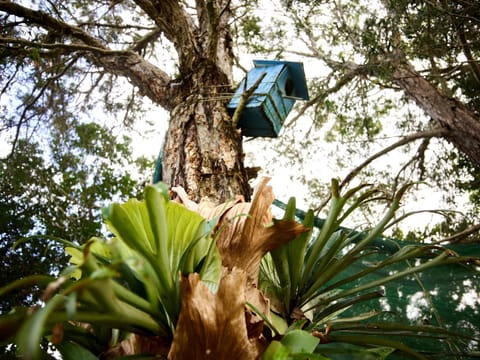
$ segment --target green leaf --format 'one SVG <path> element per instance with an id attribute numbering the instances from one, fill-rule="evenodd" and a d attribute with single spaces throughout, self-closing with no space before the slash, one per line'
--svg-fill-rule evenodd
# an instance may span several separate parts
<path id="1" fill-rule="evenodd" d="M 330 360 L 330 359 L 326 357 L 319 354 L 311 353 L 298 353 L 290 355 L 292 356 L 289 357 L 294 360 Z"/>
<path id="2" fill-rule="evenodd" d="M 33 359 L 38 357 L 40 353 L 40 343 L 50 317 L 58 308 L 64 304 L 65 298 L 61 295 L 55 295 L 51 300 L 46 303 L 44 307 L 40 309 L 24 322 L 17 335 L 17 343 L 19 351 L 25 359 Z"/>
<path id="3" fill-rule="evenodd" d="M 263 354 L 262 357 L 263 360 L 285 360 L 289 359 L 290 349 L 286 346 L 281 343 L 281 342 L 273 340 L 269 345 Z"/>
<path id="4" fill-rule="evenodd" d="M 293 240 L 282 246 L 270 252 L 272 260 L 274 264 L 276 273 L 280 282 L 279 283 L 281 298 L 277 299 L 283 303 L 287 312 L 291 311 L 291 299 L 300 282 L 305 257 L 304 256 L 308 242 L 311 236 L 311 232 L 302 233 Z M 283 220 L 294 220 L 295 216 L 295 199 L 291 198 L 286 207 Z M 313 228 L 313 211 L 309 211 L 306 215 L 303 224 L 309 228 Z M 287 313 L 282 315 L 288 316 Z"/>
<path id="5" fill-rule="evenodd" d="M 165 265 L 165 271 L 172 273 L 173 269 L 170 262 L 167 241 L 170 224 L 167 223 L 165 209 L 168 200 L 166 200 L 156 188 L 152 186 L 147 186 L 145 189 L 145 203 L 148 210 L 148 221 L 144 221 L 145 226 L 146 225 L 150 224 L 151 230 L 147 233 L 154 238 L 153 239 L 149 239 L 153 252 L 160 263 Z"/>
<path id="6" fill-rule="evenodd" d="M 364 347 L 343 343 L 327 343 L 321 345 L 320 350 L 323 354 L 332 355 L 334 359 L 349 360 L 355 360 L 359 359 L 366 360 L 381 360 L 386 359 L 389 355 L 395 351 L 395 349 L 390 347 L 380 347 L 369 349 L 365 349 Z"/>
<path id="7" fill-rule="evenodd" d="M 222 261 L 221 256 L 215 241 L 212 239 L 208 252 L 203 262 L 199 273 L 202 280 L 209 289 L 211 291 L 215 293 L 217 291 L 219 282 L 221 277 L 222 269 Z"/>
<path id="8" fill-rule="evenodd" d="M 128 253 L 130 261 L 138 264 L 140 275 L 146 286 L 154 282 L 157 289 L 150 293 L 150 300 L 155 301 L 159 294 L 163 294 L 165 299 L 169 302 L 175 302 L 175 298 L 170 301 L 171 295 L 175 288 L 174 279 L 177 275 L 170 266 L 168 249 L 161 251 L 161 261 L 158 260 L 160 255 L 155 253 L 160 243 L 161 249 L 167 249 L 167 236 L 166 238 L 167 221 L 163 215 L 165 201 L 158 191 L 147 187 L 146 194 L 149 198 L 142 202 L 132 199 L 123 204 L 112 204 L 104 213 L 107 225 L 116 236 L 129 247 L 131 251 L 127 251 L 120 245 L 115 246 L 118 254 Z M 149 213 L 147 207 L 151 209 Z"/>
<path id="9" fill-rule="evenodd" d="M 210 289 L 215 291 L 221 274 L 221 259 L 214 240 L 210 236 L 211 226 L 202 216 L 177 203 L 168 200 L 168 194 L 162 184 L 145 187 L 145 201 L 130 200 L 123 204 L 114 204 L 104 211 L 105 220 L 116 237 L 111 242 L 113 260 L 119 263 L 118 269 L 123 281 L 127 280 L 132 284 L 132 288 L 139 288 L 157 314 L 152 314 L 173 331 L 180 307 L 180 299 L 178 279 L 179 273 L 187 274 L 194 272 L 200 273 L 202 279 Z M 144 311 L 149 309 L 137 298 L 133 297 L 122 288 L 117 288 L 123 298 L 128 304 L 141 306 Z"/>
<path id="10" fill-rule="evenodd" d="M 55 279 L 54 277 L 45 275 L 32 275 L 27 277 L 16 280 L 0 288 L 0 298 L 11 292 L 18 289 L 37 285 L 42 287 L 46 285 Z"/>
<path id="11" fill-rule="evenodd" d="M 197 262 L 207 254 L 209 246 L 209 241 L 205 236 L 208 234 L 205 219 L 196 212 L 192 211 L 177 203 L 169 202 L 166 207 L 168 235 L 168 243 L 169 259 L 172 269 L 177 272 L 180 270 L 186 273 L 193 272 Z M 187 251 L 189 252 L 187 257 L 183 258 Z"/>
<path id="12" fill-rule="evenodd" d="M 283 334 L 287 331 L 288 327 L 288 324 L 286 320 L 282 317 L 276 314 L 272 311 L 270 313 L 271 323 L 276 330 L 281 334 Z"/>
<path id="13" fill-rule="evenodd" d="M 63 360 L 98 360 L 98 358 L 91 352 L 78 344 L 68 341 L 64 341 L 59 344 L 55 345 L 55 346 L 62 356 Z"/>
<path id="14" fill-rule="evenodd" d="M 402 342 L 394 340 L 386 339 L 379 336 L 363 335 L 329 335 L 329 340 L 336 342 L 350 343 L 356 345 L 366 345 L 364 344 L 376 345 L 381 348 L 390 348 L 399 350 L 405 353 L 410 355 L 410 358 L 414 358 L 423 360 L 427 360 L 427 357 L 423 355 L 419 352 L 412 348 L 403 344 Z M 360 350 L 360 354 L 364 352 L 366 350 Z M 321 351 L 324 351 L 323 347 Z"/>
<path id="15" fill-rule="evenodd" d="M 74 317 L 76 313 L 77 301 L 77 292 L 73 292 L 66 297 L 65 307 L 68 317 L 72 318 Z"/>
<path id="16" fill-rule="evenodd" d="M 309 332 L 301 330 L 294 330 L 287 332 L 280 342 L 288 348 L 289 348 L 292 353 L 313 353 L 318 344 L 320 340 L 309 333 Z"/>

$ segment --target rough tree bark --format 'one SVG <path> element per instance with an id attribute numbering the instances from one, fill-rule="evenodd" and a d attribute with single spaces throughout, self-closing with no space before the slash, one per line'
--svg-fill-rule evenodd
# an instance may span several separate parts
<path id="1" fill-rule="evenodd" d="M 249 192 L 245 170 L 243 166 L 243 155 L 241 134 L 234 127 L 222 101 L 214 99 L 218 90 L 225 86 L 225 77 L 215 75 L 218 69 L 206 70 L 192 76 L 194 85 L 189 93 L 185 95 L 185 99 L 173 108 L 163 151 L 163 181 L 172 186 L 180 186 L 184 187 L 192 200 L 198 201 L 206 196 L 215 203 L 223 202 L 239 194 L 249 197 Z"/>
<path id="2" fill-rule="evenodd" d="M 220 100 L 221 94 L 231 92 L 233 56 L 231 38 L 228 22 L 231 17 L 228 0 L 196 0 L 198 26 L 178 1 L 166 0 L 158 1 L 136 0 L 137 4 L 147 13 L 175 46 L 179 59 L 180 78 L 171 83 L 169 91 L 174 91 L 174 99 L 171 109 L 171 117 L 163 151 L 162 167 L 163 181 L 172 186 L 183 186 L 191 199 L 197 201 L 206 197 L 216 203 L 222 202 L 240 193 L 248 199 L 250 195 L 247 176 L 244 167 L 241 135 L 232 125 L 231 120 L 225 108 L 225 100 Z"/>
<path id="3" fill-rule="evenodd" d="M 126 77 L 134 85 L 140 89 L 141 93 L 170 112 L 171 116 L 163 153 L 163 179 L 169 186 L 183 186 L 192 199 L 197 201 L 205 197 L 216 203 L 221 203 L 237 194 L 243 194 L 248 201 L 250 194 L 247 175 L 243 165 L 242 135 L 232 126 L 230 117 L 225 109 L 225 100 L 218 99 L 221 93 L 231 92 L 233 55 L 229 24 L 231 16 L 230 0 L 197 0 L 195 19 L 178 0 L 136 0 L 135 2 L 156 25 L 155 34 L 162 33 L 174 46 L 177 52 L 179 76 L 173 79 L 164 71 L 146 60 L 136 52 L 138 43 L 124 50 L 112 50 L 100 40 L 79 26 L 65 22 L 45 12 L 31 9 L 7 0 L 0 0 L 0 11 L 17 16 L 52 33 L 60 34 L 71 40 L 64 43 L 43 43 L 26 39 L 0 37 L 0 44 L 8 44 L 10 52 L 24 52 L 27 48 L 43 49 L 61 54 L 77 53 L 106 72 Z M 147 41 L 142 38 L 139 42 Z"/>
<path id="4" fill-rule="evenodd" d="M 476 164 L 480 164 L 480 121 L 479 116 L 459 101 L 446 95 L 419 74 L 409 62 L 405 59 L 403 55 L 392 57 L 395 58 L 400 58 L 400 61 L 394 61 L 392 79 L 405 93 L 409 97 L 415 101 L 420 108 L 429 116 L 444 130 L 443 136 L 453 144 L 458 150 L 466 155 Z"/>

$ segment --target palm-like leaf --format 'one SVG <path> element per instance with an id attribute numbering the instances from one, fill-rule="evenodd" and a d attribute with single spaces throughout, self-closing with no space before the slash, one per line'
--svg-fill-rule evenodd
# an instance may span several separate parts
<path id="1" fill-rule="evenodd" d="M 291 242 L 273 251 L 263 259 L 260 277 L 261 286 L 271 299 L 274 308 L 292 327 L 297 320 L 307 317 L 311 322 L 304 328 L 313 331 L 317 331 L 323 342 L 347 343 L 369 347 L 373 346 L 399 350 L 421 359 L 424 355 L 404 344 L 402 334 L 424 334 L 432 339 L 444 340 L 450 338 L 460 339 L 469 337 L 459 334 L 455 334 L 439 327 L 407 327 L 403 324 L 390 321 L 391 332 L 385 331 L 385 327 L 380 326 L 369 328 L 370 333 L 376 340 L 360 336 L 358 324 L 365 326 L 375 318 L 381 317 L 383 313 L 375 311 L 365 315 L 354 311 L 361 304 L 383 296 L 382 286 L 391 282 L 411 276 L 437 266 L 449 264 L 466 264 L 472 262 L 472 258 L 457 256 L 447 249 L 436 246 L 420 245 L 413 245 L 401 248 L 390 256 L 378 259 L 379 249 L 372 245 L 393 220 L 402 196 L 409 186 L 403 187 L 392 199 L 384 216 L 374 228 L 366 232 L 357 232 L 341 226 L 344 220 L 366 201 L 370 201 L 377 196 L 377 191 L 360 186 L 342 195 L 338 191 L 338 183 L 333 181 L 330 211 L 318 234 L 314 236 L 312 231 L 301 235 Z M 285 218 L 292 219 L 295 215 L 295 202 L 291 201 L 286 205 Z M 315 221 L 312 212 L 307 212 L 304 217 L 304 225 L 311 228 Z M 389 271 L 388 275 L 374 276 L 380 270 Z M 385 334 L 392 337 L 396 330 L 399 337 L 385 339 Z M 333 354 L 331 344 L 327 355 Z M 411 265 L 410 260 L 415 260 L 415 265 Z M 352 267 L 359 270 L 352 273 Z M 322 351 L 322 345 L 317 350 Z"/>

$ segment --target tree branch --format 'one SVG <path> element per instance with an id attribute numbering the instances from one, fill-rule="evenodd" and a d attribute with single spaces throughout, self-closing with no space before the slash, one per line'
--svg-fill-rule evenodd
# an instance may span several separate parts
<path id="1" fill-rule="evenodd" d="M 401 167 L 394 179 L 392 188 L 395 189 L 397 188 L 401 174 L 410 166 L 416 162 L 419 164 L 415 167 L 420 171 L 419 178 L 419 182 L 423 179 L 425 171 L 425 165 L 424 167 L 425 157 L 425 152 L 427 151 L 429 143 L 431 138 L 429 137 L 423 139 L 423 140 L 419 146 L 415 155 Z"/>
<path id="2" fill-rule="evenodd" d="M 403 138 L 397 142 L 383 149 L 375 154 L 371 156 L 355 168 L 344 178 L 339 187 L 341 189 L 347 185 L 361 170 L 380 157 L 399 147 L 407 144 L 416 140 L 421 139 L 436 137 L 443 137 L 447 135 L 448 131 L 440 128 L 427 131 L 420 132 L 408 135 Z"/>
<path id="3" fill-rule="evenodd" d="M 31 41 L 17 38 L 5 37 L 0 36 L 0 44 L 17 44 L 26 47 L 38 49 L 40 48 L 47 49 L 58 49 L 67 50 L 68 53 L 80 51 L 87 52 L 95 53 L 99 55 L 105 56 L 120 55 L 128 55 L 133 53 L 128 50 L 111 50 L 104 47 L 98 47 L 89 45 L 85 45 L 80 43 L 73 44 L 57 43 L 48 43 Z"/>
<path id="4" fill-rule="evenodd" d="M 216 55 L 216 51 L 218 44 L 218 28 L 220 21 L 220 16 L 217 1 L 215 0 L 196 0 L 196 6 L 199 19 L 201 33 L 202 35 L 206 34 L 206 42 L 205 49 L 206 57 L 211 60 L 214 60 Z"/>
<path id="5" fill-rule="evenodd" d="M 28 20 L 29 23 L 35 24 L 45 29 L 57 32 L 61 32 L 66 35 L 81 41 L 85 44 L 98 48 L 106 48 L 99 40 L 93 37 L 77 26 L 71 25 L 57 19 L 44 12 L 25 7 L 8 0 L 0 0 L 0 10 L 12 15 L 18 16 Z"/>
<path id="6" fill-rule="evenodd" d="M 34 24 L 47 30 L 61 31 L 63 35 L 73 38 L 74 42 L 68 44 L 62 43 L 44 44 L 22 39 L 6 38 L 0 38 L 0 42 L 7 44 L 7 40 L 14 44 L 35 48 L 60 49 L 71 52 L 76 51 L 81 51 L 87 60 L 113 74 L 123 76 L 129 79 L 131 83 L 139 88 L 142 95 L 147 96 L 154 102 L 169 110 L 173 107 L 174 95 L 174 90 L 169 87 L 170 79 L 168 74 L 144 59 L 132 50 L 114 51 L 105 46 L 102 42 L 77 26 L 68 24 L 55 18 L 44 12 L 30 9 L 6 0 L 0 0 L 0 10 L 12 15 L 24 18 L 27 23 Z"/>
<path id="7" fill-rule="evenodd" d="M 464 26 L 463 24 L 459 24 L 457 31 L 458 38 L 462 47 L 463 52 L 468 61 L 468 63 L 477 82 L 478 83 L 480 84 L 480 69 L 476 61 L 473 56 L 472 52 L 467 40 L 465 33 Z"/>
<path id="8" fill-rule="evenodd" d="M 480 230 L 480 224 L 476 224 L 458 233 L 441 240 L 435 242 L 432 244 L 447 243 L 458 243 L 465 239 L 466 238 L 471 235 L 479 232 Z"/>
<path id="9" fill-rule="evenodd" d="M 194 21 L 181 5 L 179 1 L 169 0 L 135 0 L 135 2 L 155 23 L 161 30 L 168 40 L 172 42 L 178 54 L 181 73 L 186 74 L 192 71 L 194 60 L 193 54 L 200 54 L 201 52 L 196 39 L 198 33 L 198 29 Z"/>
<path id="10" fill-rule="evenodd" d="M 232 60 L 235 57 L 232 51 L 232 39 L 230 31 L 230 22 L 232 14 L 230 7 L 231 0 L 196 0 L 195 2 L 199 26 L 199 44 L 202 48 L 202 57 L 212 64 L 215 64 L 228 78 L 227 82 L 232 84 L 233 80 L 231 76 L 232 70 Z"/>
<path id="11" fill-rule="evenodd" d="M 153 42 L 159 37 L 162 32 L 159 28 L 157 28 L 148 33 L 141 38 L 137 41 L 135 43 L 131 48 L 131 50 L 136 52 L 138 53 L 142 53 L 142 52 L 148 45 L 149 44 Z"/>
<path id="12" fill-rule="evenodd" d="M 445 129 L 440 128 L 427 131 L 420 132 L 408 135 L 404 137 L 397 142 L 383 149 L 370 157 L 363 162 L 352 170 L 343 180 L 339 186 L 339 191 L 343 188 L 355 177 L 359 174 L 361 170 L 367 166 L 375 160 L 395 149 L 399 147 L 407 144 L 416 140 L 421 139 L 436 137 L 445 137 L 449 132 Z M 317 211 L 323 208 L 327 204 L 331 197 L 331 194 L 322 204 L 315 209 Z"/>
<path id="13" fill-rule="evenodd" d="M 238 123 L 240 119 L 241 114 L 246 106 L 250 97 L 258 87 L 263 79 L 266 75 L 266 73 L 262 73 L 261 75 L 250 88 L 247 89 L 246 86 L 247 82 L 247 78 L 245 78 L 244 86 L 244 90 L 242 94 L 241 95 L 238 105 L 232 117 L 232 126 L 236 129 L 238 125 Z"/>
<path id="14" fill-rule="evenodd" d="M 287 123 L 284 127 L 288 127 L 292 125 L 312 106 L 318 104 L 326 99 L 330 95 L 335 93 L 339 91 L 346 85 L 353 80 L 359 75 L 365 74 L 369 67 L 361 65 L 357 65 L 354 67 L 350 66 L 348 71 L 339 78 L 333 86 L 323 91 L 319 94 L 305 103 L 300 109 L 294 118 Z"/>
<path id="15" fill-rule="evenodd" d="M 449 131 L 445 136 L 457 149 L 469 157 L 472 162 L 480 165 L 480 120 L 478 115 L 458 100 L 447 96 L 439 90 L 427 80 L 418 73 L 410 63 L 406 59 L 404 54 L 400 51 L 390 54 L 389 60 L 393 70 L 392 77 L 392 81 L 398 85 L 405 93 L 409 97 L 416 102 L 419 107 L 441 127 Z"/>
<path id="16" fill-rule="evenodd" d="M 170 77 L 164 72 L 148 62 L 132 50 L 113 50 L 80 44 L 72 44 L 56 43 L 50 44 L 34 42 L 22 39 L 6 38 L 0 37 L 0 44 L 17 44 L 23 46 L 18 48 L 9 47 L 10 50 L 18 50 L 25 53 L 25 47 L 36 49 L 41 48 L 54 50 L 59 49 L 65 51 L 65 53 L 82 52 L 84 57 L 96 65 L 103 67 L 110 73 L 126 77 L 130 80 L 131 83 L 139 88 L 142 94 L 148 97 L 154 102 L 169 110 L 173 107 L 173 92 L 168 85 L 170 81 Z"/>
<path id="17" fill-rule="evenodd" d="M 20 131 L 24 121 L 25 121 L 28 110 L 32 108 L 35 104 L 45 92 L 52 82 L 58 80 L 68 69 L 72 67 L 74 63 L 78 60 L 78 57 L 74 57 L 69 63 L 65 65 L 64 69 L 62 71 L 55 75 L 46 79 L 45 83 L 44 83 L 39 92 L 31 101 L 24 105 L 23 111 L 17 124 L 15 133 L 14 138 L 12 142 L 11 149 L 7 159 L 11 158 L 14 154 L 20 134 Z M 32 91 L 32 96 L 35 89 L 35 87 Z"/>

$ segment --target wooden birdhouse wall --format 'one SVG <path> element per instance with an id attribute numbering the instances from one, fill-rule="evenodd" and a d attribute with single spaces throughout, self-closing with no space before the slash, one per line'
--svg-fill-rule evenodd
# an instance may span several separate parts
<path id="1" fill-rule="evenodd" d="M 299 63 L 294 63 L 278 61 L 254 61 L 255 67 L 249 71 L 245 79 L 241 82 L 239 86 L 227 107 L 230 113 L 233 114 L 238 106 L 241 96 L 245 90 L 251 88 L 262 75 L 265 74 L 263 79 L 249 99 L 240 117 L 239 126 L 242 130 L 243 136 L 260 137 L 277 137 L 286 118 L 292 109 L 296 99 L 308 97 L 306 90 L 305 80 L 302 66 L 299 72 Z M 295 64 L 294 69 L 292 64 Z"/>

